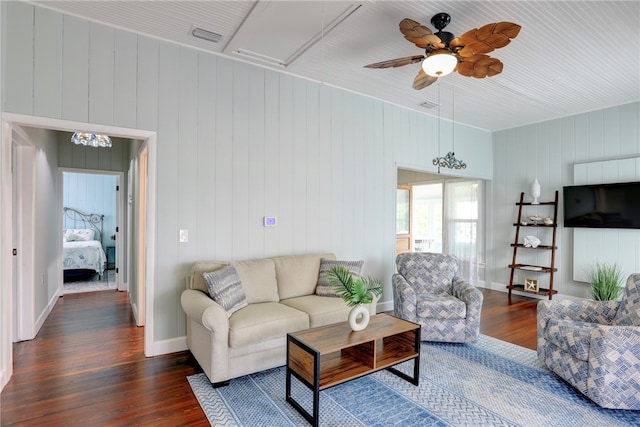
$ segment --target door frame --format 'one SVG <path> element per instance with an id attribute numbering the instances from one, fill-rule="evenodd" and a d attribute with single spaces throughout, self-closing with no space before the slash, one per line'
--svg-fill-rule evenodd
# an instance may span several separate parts
<path id="1" fill-rule="evenodd" d="M 14 297 L 12 289 L 13 285 L 12 226 L 12 185 L 13 179 L 11 175 L 11 128 L 16 125 L 63 131 L 91 131 L 129 139 L 144 140 L 148 147 L 147 201 L 145 277 L 147 281 L 144 294 L 145 308 L 144 352 L 147 357 L 154 356 L 160 348 L 156 348 L 154 338 L 154 303 L 156 223 L 157 219 L 156 203 L 157 169 L 157 132 L 95 124 L 11 113 L 2 113 L 2 155 L 1 159 L 2 179 L 2 206 L 0 210 L 0 280 L 0 294 L 2 298 L 0 302 L 0 351 L 2 386 L 7 383 L 12 373 L 13 359 L 11 339 L 12 333 L 13 301 Z"/>
<path id="2" fill-rule="evenodd" d="M 35 146 L 27 134 L 20 126 L 13 125 L 10 131 L 12 163 L 12 228 L 12 251 L 16 250 L 17 255 L 13 256 L 13 264 L 12 291 L 15 296 L 12 305 L 14 310 L 12 319 L 15 323 L 13 329 L 12 342 L 34 339 L 36 332 L 36 324 L 34 302 L 35 289 L 34 262 L 35 237 L 34 232 L 35 216 L 34 211 L 35 199 Z"/>

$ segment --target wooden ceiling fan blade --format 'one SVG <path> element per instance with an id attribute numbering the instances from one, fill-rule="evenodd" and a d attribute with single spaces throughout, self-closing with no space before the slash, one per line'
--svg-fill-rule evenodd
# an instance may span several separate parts
<path id="1" fill-rule="evenodd" d="M 400 30 L 407 40 L 413 43 L 418 47 L 424 49 L 431 45 L 437 48 L 442 48 L 444 45 L 438 36 L 434 35 L 432 31 L 427 27 L 411 19 L 406 18 L 401 21 L 399 26 Z"/>
<path id="2" fill-rule="evenodd" d="M 459 52 L 460 56 L 467 57 L 479 54 L 486 54 L 496 49 L 501 48 L 509 44 L 511 40 L 516 37 L 519 33 L 521 26 L 510 22 L 500 22 L 485 25 L 479 29 L 473 29 L 468 31 L 458 38 L 456 42 L 458 47 L 461 45 L 465 47 Z"/>
<path id="3" fill-rule="evenodd" d="M 509 22 L 497 22 L 494 31 L 496 33 L 502 34 L 512 39 L 517 37 L 521 29 L 521 26 L 517 24 Z"/>
<path id="4" fill-rule="evenodd" d="M 439 78 L 427 75 L 421 67 L 418 73 L 414 80 L 412 87 L 417 90 L 420 90 L 430 85 L 435 82 Z"/>
<path id="5" fill-rule="evenodd" d="M 398 67 L 410 64 L 421 62 L 425 57 L 424 55 L 416 55 L 412 56 L 394 59 L 379 62 L 370 64 L 363 66 L 366 68 L 383 68 Z"/>
<path id="6" fill-rule="evenodd" d="M 468 58 L 459 58 L 462 60 L 458 65 L 457 70 L 459 74 L 467 77 L 482 78 L 494 76 L 502 72 L 503 64 L 499 59 L 491 57 L 487 55 L 475 55 Z"/>

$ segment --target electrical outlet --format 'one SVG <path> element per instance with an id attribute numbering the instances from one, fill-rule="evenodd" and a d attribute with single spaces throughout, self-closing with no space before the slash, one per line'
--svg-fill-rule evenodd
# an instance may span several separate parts
<path id="1" fill-rule="evenodd" d="M 184 243 L 188 242 L 189 239 L 188 234 L 188 230 L 186 229 L 181 229 L 179 232 L 179 241 L 180 243 Z"/>

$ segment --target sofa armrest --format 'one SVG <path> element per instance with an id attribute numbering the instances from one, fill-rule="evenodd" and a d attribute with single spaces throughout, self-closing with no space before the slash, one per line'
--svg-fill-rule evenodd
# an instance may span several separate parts
<path id="1" fill-rule="evenodd" d="M 182 292 L 181 297 L 181 304 L 187 316 L 188 317 L 216 334 L 228 335 L 229 323 L 227 315 L 224 309 L 212 299 L 199 290 L 187 289 Z"/>
<path id="2" fill-rule="evenodd" d="M 394 302 L 394 316 L 405 319 L 410 321 L 417 322 L 416 313 L 417 298 L 414 290 L 401 274 L 395 273 L 392 277 L 392 283 Z"/>

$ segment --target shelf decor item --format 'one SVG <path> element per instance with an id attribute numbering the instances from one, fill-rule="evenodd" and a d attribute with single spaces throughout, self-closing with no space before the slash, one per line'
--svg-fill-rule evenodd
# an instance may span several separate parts
<path id="1" fill-rule="evenodd" d="M 539 290 L 539 281 L 536 279 L 532 279 L 526 278 L 524 284 L 524 290 L 530 292 L 536 292 L 536 294 Z"/>
<path id="2" fill-rule="evenodd" d="M 531 185 L 530 192 L 530 194 L 533 199 L 534 200 L 530 203 L 534 205 L 540 204 L 539 203 L 538 198 L 540 197 L 541 193 L 541 188 L 536 176 Z"/>
<path id="3" fill-rule="evenodd" d="M 382 283 L 379 279 L 368 277 L 365 278 L 361 277 L 354 278 L 351 272 L 346 268 L 342 266 L 334 266 L 327 274 L 327 279 L 329 283 L 335 291 L 345 302 L 349 307 L 353 307 L 348 318 L 350 326 L 353 331 L 359 331 L 365 329 L 368 324 L 370 316 L 368 309 L 365 305 L 371 303 L 374 297 L 378 297 L 382 295 L 383 290 Z"/>

